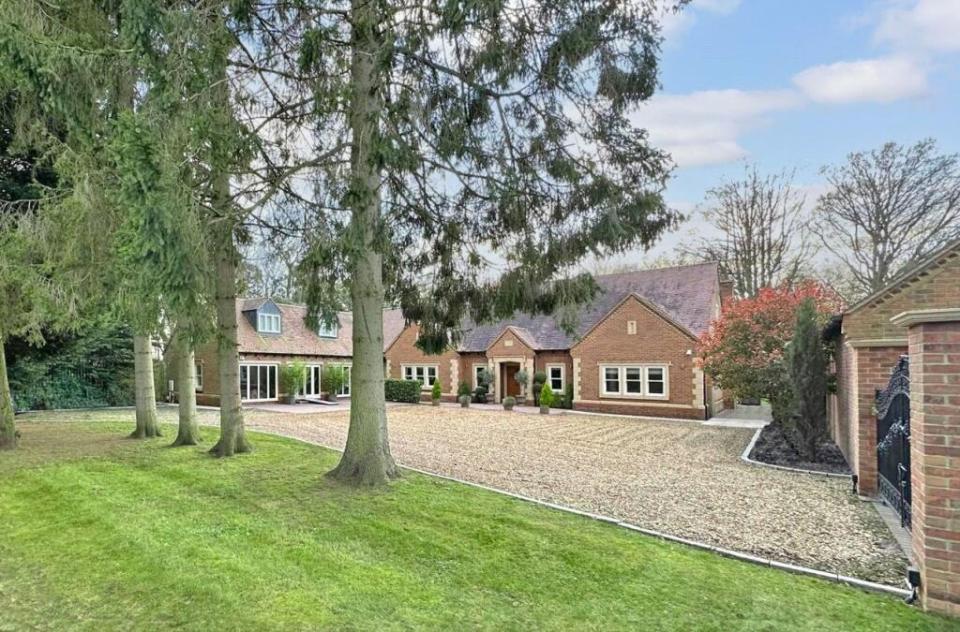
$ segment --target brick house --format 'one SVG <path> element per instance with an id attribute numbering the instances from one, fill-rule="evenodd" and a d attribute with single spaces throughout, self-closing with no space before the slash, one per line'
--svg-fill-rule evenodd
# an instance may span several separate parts
<path id="1" fill-rule="evenodd" d="M 890 284 L 847 309 L 842 315 L 838 331 L 835 327 L 837 390 L 829 405 L 831 435 L 845 455 L 854 473 L 858 476 L 861 493 L 871 496 L 877 492 L 876 420 L 874 406 L 876 392 L 886 386 L 892 370 L 901 356 L 908 353 L 908 327 L 894 317 L 907 311 L 954 308 L 960 304 L 960 240 L 948 245 L 894 280 Z"/>
<path id="2" fill-rule="evenodd" d="M 329 365 L 343 367 L 347 380 L 337 396 L 349 398 L 350 390 L 349 374 L 352 358 L 352 313 L 340 311 L 337 325 L 312 330 L 305 324 L 306 310 L 304 306 L 276 302 L 267 298 L 242 298 L 237 301 L 238 323 L 238 349 L 240 357 L 240 387 L 242 400 L 247 402 L 274 401 L 278 399 L 278 374 L 280 365 L 299 360 L 306 364 L 308 372 L 303 394 L 310 396 L 320 396 L 320 374 L 323 367 Z M 196 352 L 197 374 L 197 400 L 200 405 L 219 405 L 220 389 L 216 343 L 212 342 L 198 348 Z M 399 309 L 384 310 L 384 345 L 391 343 L 403 329 L 404 321 Z"/>
<path id="3" fill-rule="evenodd" d="M 719 315 L 722 297 L 730 297 L 733 284 L 722 282 L 715 262 L 595 277 L 603 292 L 590 304 L 580 309 L 575 330 L 569 335 L 553 317 L 521 315 L 492 324 L 465 323 L 463 338 L 458 348 L 436 355 L 426 355 L 415 346 L 418 330 L 416 323 L 406 326 L 385 351 L 387 377 L 422 380 L 425 399 L 434 380 L 440 380 L 445 400 L 454 400 L 461 381 L 475 389 L 481 371 L 487 369 L 493 377 L 492 400 L 499 403 L 506 396 L 521 395 L 521 387 L 513 377 L 523 368 L 527 371 L 526 395 L 530 395 L 534 373 L 543 370 L 554 392 L 562 393 L 572 384 L 574 409 L 581 410 L 704 420 L 722 407 L 722 397 L 695 363 L 699 336 L 706 331 L 712 319 Z"/>
<path id="4" fill-rule="evenodd" d="M 909 360 L 909 407 L 908 460 L 897 460 L 898 475 L 909 472 L 910 496 L 901 496 L 907 507 L 914 565 L 920 574 L 919 593 L 923 607 L 960 617 L 960 426 L 960 240 L 952 242 L 881 289 L 843 312 L 840 321 L 826 331 L 836 342 L 837 393 L 830 400 L 830 431 L 859 480 L 860 493 L 871 497 L 879 494 L 876 393 L 886 387 L 892 370 L 903 355 Z M 883 498 L 890 496 L 889 484 Z"/>
<path id="5" fill-rule="evenodd" d="M 528 371 L 527 395 L 531 395 L 534 372 L 544 371 L 554 391 L 564 393 L 572 385 L 575 409 L 652 416 L 704 419 L 723 407 L 721 394 L 696 365 L 698 338 L 720 312 L 721 296 L 730 297 L 733 284 L 720 282 L 717 264 L 709 263 L 596 277 L 603 292 L 579 312 L 575 331 L 568 335 L 553 317 L 523 315 L 493 324 L 465 324 L 461 346 L 438 355 L 426 355 L 416 347 L 418 325 L 406 324 L 399 309 L 384 309 L 384 365 L 387 378 L 421 380 L 425 400 L 435 380 L 441 381 L 444 400 L 454 401 L 461 381 L 475 389 L 480 369 L 488 369 L 494 377 L 492 399 L 499 403 L 506 395 L 521 395 L 521 387 L 513 377 L 521 368 Z M 338 396 L 350 397 L 349 371 L 352 361 L 352 313 L 340 311 L 338 325 L 311 330 L 305 323 L 306 307 L 263 298 L 244 298 L 237 300 L 241 400 L 248 402 L 276 401 L 280 396 L 278 381 L 280 365 L 298 360 L 307 364 L 308 376 L 302 393 L 311 398 L 320 396 L 320 376 L 323 366 L 343 366 L 348 378 Z M 220 389 L 216 345 L 212 342 L 197 348 L 197 399 L 199 404 L 218 405 Z"/>

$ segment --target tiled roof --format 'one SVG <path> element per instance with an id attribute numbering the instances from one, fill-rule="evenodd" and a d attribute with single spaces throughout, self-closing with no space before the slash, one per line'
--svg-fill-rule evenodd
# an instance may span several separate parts
<path id="1" fill-rule="evenodd" d="M 257 309 L 270 300 L 266 298 L 239 298 L 237 304 L 239 349 L 241 353 L 262 353 L 266 354 L 352 357 L 352 336 L 353 320 L 351 312 L 337 312 L 340 324 L 336 338 L 322 338 L 306 325 L 305 318 L 307 310 L 305 306 L 281 303 L 275 303 L 281 312 L 281 334 L 266 334 L 257 332 L 255 326 L 246 317 L 243 312 Z M 384 349 L 395 340 L 404 327 L 404 318 L 398 309 L 384 310 Z"/>
<path id="2" fill-rule="evenodd" d="M 483 353 L 507 327 L 511 327 L 521 340 L 535 350 L 554 350 L 569 349 L 628 295 L 635 294 L 650 302 L 679 325 L 697 337 L 706 331 L 716 305 L 719 275 L 717 264 L 707 263 L 694 265 L 646 270 L 595 277 L 603 292 L 582 310 L 573 336 L 566 334 L 553 317 L 521 315 L 495 323 L 479 325 L 467 322 L 464 326 L 464 335 L 459 351 Z M 265 298 L 240 298 L 238 302 L 239 337 L 241 353 L 350 357 L 352 353 L 352 312 L 338 312 L 340 324 L 337 338 L 321 338 L 304 323 L 306 306 L 277 303 L 282 315 L 282 334 L 260 334 L 242 312 L 257 309 L 270 300 Z M 405 319 L 399 309 L 388 309 L 383 312 L 385 351 L 405 328 Z"/>
<path id="3" fill-rule="evenodd" d="M 492 324 L 466 324 L 460 352 L 484 352 L 508 325 L 523 332 L 526 343 L 536 350 L 569 349 L 628 295 L 636 294 L 649 301 L 680 325 L 696 336 L 702 335 L 709 325 L 717 299 L 719 273 L 716 262 L 599 276 L 594 277 L 603 290 L 593 302 L 583 308 L 573 335 L 567 335 L 552 316 L 532 316 L 523 314 Z"/>

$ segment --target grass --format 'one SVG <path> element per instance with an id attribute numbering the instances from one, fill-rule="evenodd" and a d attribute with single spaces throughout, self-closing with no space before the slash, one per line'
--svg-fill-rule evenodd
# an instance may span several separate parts
<path id="1" fill-rule="evenodd" d="M 958 623 L 923 613 L 894 599 L 731 560 L 492 493 L 411 473 L 385 491 L 355 491 L 326 482 L 322 474 L 336 463 L 337 453 L 278 437 L 253 435 L 256 453 L 222 461 L 207 457 L 201 448 L 164 448 L 169 439 L 138 441 L 119 439 L 130 427 L 113 423 L 21 423 L 23 449 L 0 457 L 0 630 L 223 629 L 339 629 L 356 630 L 467 629 L 824 630 L 960 630 Z M 214 437 L 212 429 L 202 429 L 208 446 Z"/>

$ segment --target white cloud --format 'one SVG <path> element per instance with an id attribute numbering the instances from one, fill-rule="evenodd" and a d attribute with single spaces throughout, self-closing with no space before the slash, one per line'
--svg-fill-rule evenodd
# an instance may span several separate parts
<path id="1" fill-rule="evenodd" d="M 882 13 L 874 38 L 877 42 L 891 45 L 900 50 L 919 52 L 945 52 L 960 51 L 960 0 L 917 0 L 913 2 L 896 2 Z"/>
<path id="2" fill-rule="evenodd" d="M 648 130 L 654 145 L 670 152 L 678 166 L 687 167 L 731 162 L 746 156 L 748 152 L 736 142 L 742 134 L 765 123 L 767 114 L 793 108 L 800 104 L 799 96 L 790 91 L 764 91 L 716 90 L 680 95 L 665 94 L 657 95 L 633 114 L 632 119 L 635 124 Z"/>
<path id="3" fill-rule="evenodd" d="M 694 0 L 679 11 L 674 10 L 677 0 L 661 0 L 661 27 L 662 33 L 668 43 L 677 39 L 682 34 L 690 29 L 697 20 L 698 13 L 708 13 L 723 15 L 730 14 L 739 7 L 741 0 Z"/>
<path id="4" fill-rule="evenodd" d="M 809 68 L 793 76 L 793 83 L 810 99 L 816 102 L 838 104 L 862 102 L 889 102 L 923 95 L 927 90 L 927 79 L 925 66 L 917 61 L 904 57 L 887 57 L 881 58 L 838 62 Z"/>

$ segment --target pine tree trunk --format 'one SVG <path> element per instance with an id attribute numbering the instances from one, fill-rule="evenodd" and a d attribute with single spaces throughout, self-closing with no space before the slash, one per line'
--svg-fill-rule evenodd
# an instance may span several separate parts
<path id="1" fill-rule="evenodd" d="M 136 413 L 136 427 L 130 438 L 145 438 L 156 437 L 161 435 L 157 420 L 156 400 L 151 341 L 149 335 L 138 335 L 134 334 L 135 395 Z"/>
<path id="2" fill-rule="evenodd" d="M 379 175 L 376 152 L 380 144 L 379 123 L 383 102 L 376 67 L 380 42 L 376 30 L 381 26 L 375 3 L 364 0 L 353 0 L 354 35 L 351 68 L 353 91 L 350 115 L 352 135 L 351 165 L 353 177 L 350 197 L 352 208 L 351 237 L 356 245 L 351 261 L 351 294 L 353 309 L 353 354 L 350 422 L 345 450 L 337 467 L 328 474 L 333 478 L 354 485 L 381 485 L 400 475 L 389 449 L 384 391 L 383 356 L 383 299 L 382 257 L 375 242 L 379 231 L 380 213 Z"/>
<path id="3" fill-rule="evenodd" d="M 179 416 L 178 434 L 171 446 L 184 446 L 197 445 L 200 441 L 197 419 L 196 394 L 196 372 L 194 351 L 181 337 L 174 337 L 174 346 Z"/>
<path id="4" fill-rule="evenodd" d="M 218 336 L 218 352 L 220 387 L 220 438 L 210 452 L 220 458 L 251 451 L 251 446 L 246 440 L 239 385 L 238 329 L 236 307 L 236 286 L 238 253 L 233 240 L 233 222 L 222 218 L 215 223 L 217 243 L 216 280 L 216 301 Z"/>
<path id="5" fill-rule="evenodd" d="M 16 429 L 12 398 L 9 386 L 5 354 L 4 339 L 0 336 L 0 450 L 13 449 L 17 447 L 19 434 Z"/>

